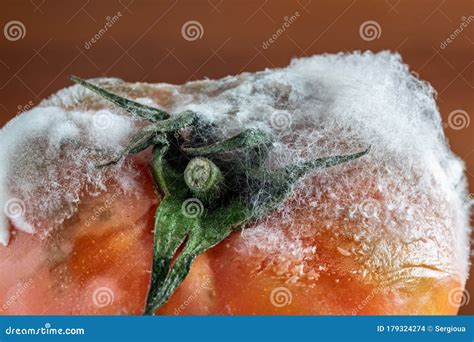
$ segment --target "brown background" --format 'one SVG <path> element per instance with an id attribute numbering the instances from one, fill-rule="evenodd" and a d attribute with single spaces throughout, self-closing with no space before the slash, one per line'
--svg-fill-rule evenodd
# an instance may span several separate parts
<path id="1" fill-rule="evenodd" d="M 464 110 L 470 116 L 474 114 L 473 91 L 474 21 L 444 49 L 440 46 L 461 24 L 464 18 L 474 15 L 474 1 L 470 0 L 366 0 L 224 1 L 220 0 L 184 1 L 121 0 L 93 1 L 3 0 L 0 15 L 1 28 L 12 20 L 22 21 L 26 30 L 24 38 L 12 42 L 0 34 L 0 127 L 30 103 L 38 104 L 41 99 L 72 83 L 66 79 L 70 73 L 86 78 L 105 76 L 116 76 L 131 81 L 180 83 L 205 77 L 216 78 L 245 71 L 255 71 L 268 67 L 285 66 L 291 58 L 321 53 L 360 50 L 379 51 L 383 49 L 398 51 L 412 70 L 431 83 L 438 92 L 438 103 L 445 123 L 452 110 Z M 452 149 L 466 161 L 471 193 L 474 193 L 474 121 L 464 128 L 456 131 L 446 124 L 445 129 Z M 197 20 L 203 27 L 203 37 L 194 41 L 186 41 L 181 34 L 182 25 L 191 20 Z M 363 40 L 358 31 L 363 22 L 377 21 L 380 27 L 380 38 L 370 41 Z M 290 28 L 265 50 L 262 46 L 284 22 L 284 18 L 293 15 L 298 11 L 300 15 Z M 107 22 L 106 17 L 116 15 L 119 10 L 122 16 L 89 50 L 84 46 Z M 470 303 L 461 309 L 462 313 L 474 313 L 474 297 Z M 474 296 L 474 274 L 469 281 L 468 287 Z"/>

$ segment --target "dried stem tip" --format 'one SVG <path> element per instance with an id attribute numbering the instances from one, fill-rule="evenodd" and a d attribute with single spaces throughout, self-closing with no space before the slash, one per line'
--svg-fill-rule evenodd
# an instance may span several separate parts
<path id="1" fill-rule="evenodd" d="M 208 201 L 218 197 L 224 181 L 224 177 L 218 167 L 210 160 L 206 158 L 202 158 L 193 158 L 188 164 L 184 172 L 184 178 L 187 185 L 191 191 L 197 198 Z"/>

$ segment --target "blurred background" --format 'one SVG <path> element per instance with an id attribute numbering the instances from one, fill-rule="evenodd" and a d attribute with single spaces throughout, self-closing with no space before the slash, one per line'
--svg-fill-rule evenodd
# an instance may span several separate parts
<path id="1" fill-rule="evenodd" d="M 175 0 L 163 1 L 141 0 L 63 1 L 56 0 L 2 0 L 0 19 L 3 34 L 0 38 L 0 127 L 16 115 L 31 108 L 56 91 L 72 83 L 66 78 L 72 73 L 87 79 L 102 76 L 114 76 L 131 81 L 180 83 L 205 77 L 217 78 L 246 71 L 252 72 L 269 67 L 283 67 L 294 57 L 358 50 L 380 51 L 386 49 L 399 52 L 415 74 L 431 83 L 438 93 L 437 99 L 450 146 L 466 163 L 471 193 L 474 193 L 474 123 L 469 122 L 474 112 L 473 90 L 474 86 L 474 0 L 296 0 L 292 1 L 264 0 Z M 461 314 L 474 314 L 474 297 L 471 302 L 460 309 Z M 468 285 L 469 292 L 474 295 L 474 275 L 472 270 Z"/>

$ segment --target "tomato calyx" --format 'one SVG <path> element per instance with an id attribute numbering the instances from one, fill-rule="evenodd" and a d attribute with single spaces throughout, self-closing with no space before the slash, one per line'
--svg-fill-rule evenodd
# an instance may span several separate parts
<path id="1" fill-rule="evenodd" d="M 144 313 L 153 314 L 166 302 L 187 276 L 196 257 L 221 242 L 233 231 L 267 214 L 279 206 L 290 195 L 294 185 L 300 178 L 317 169 L 330 167 L 356 159 L 368 153 L 369 149 L 353 154 L 321 158 L 272 170 L 265 165 L 274 142 L 268 133 L 258 129 L 247 129 L 230 138 L 223 138 L 217 134 L 215 127 L 198 114 L 188 110 L 173 116 L 162 110 L 141 104 L 117 95 L 72 75 L 71 79 L 132 114 L 147 120 L 152 123 L 136 132 L 119 156 L 98 166 L 102 167 L 114 164 L 127 155 L 136 153 L 153 146 L 151 168 L 158 190 L 163 196 L 155 214 L 154 235 L 154 250 L 150 286 Z"/>

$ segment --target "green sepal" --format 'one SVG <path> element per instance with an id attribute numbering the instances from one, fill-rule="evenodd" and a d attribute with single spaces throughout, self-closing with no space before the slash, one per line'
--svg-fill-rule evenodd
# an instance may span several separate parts
<path id="1" fill-rule="evenodd" d="M 189 111 L 185 111 L 174 117 L 163 120 L 140 129 L 137 133 L 135 133 L 125 148 L 119 155 L 119 156 L 103 164 L 100 164 L 99 167 L 108 166 L 117 163 L 121 158 L 130 154 L 135 154 L 140 152 L 153 145 L 160 145 L 168 143 L 165 133 L 172 133 L 180 129 L 193 125 L 198 119 L 196 113 Z"/>
<path id="2" fill-rule="evenodd" d="M 152 107 L 130 100 L 99 87 L 78 77 L 71 75 L 69 79 L 81 85 L 97 94 L 120 107 L 126 111 L 132 114 L 153 122 L 155 122 L 166 119 L 171 116 L 166 112 L 157 108 Z"/>
<path id="3" fill-rule="evenodd" d="M 274 171 L 268 171 L 264 169 L 255 170 L 250 170 L 248 175 L 251 186 L 251 190 L 249 196 L 254 205 L 255 216 L 261 216 L 276 208 L 288 197 L 297 181 L 303 177 L 318 169 L 322 169 L 338 165 L 361 157 L 370 151 L 370 147 L 365 150 L 357 153 L 347 155 L 324 157 L 298 164 L 294 164 Z M 264 195 L 260 195 L 260 189 L 265 189 Z M 258 199 L 251 196 L 258 196 Z"/>
<path id="4" fill-rule="evenodd" d="M 184 147 L 182 148 L 184 152 L 191 156 L 205 156 L 213 154 L 224 153 L 230 152 L 241 149 L 250 149 L 263 146 L 270 146 L 272 142 L 271 138 L 263 131 L 256 129 L 248 129 L 230 138 L 207 146 L 199 147 Z"/>
<path id="5" fill-rule="evenodd" d="M 182 198 L 186 192 L 183 180 L 179 173 L 172 169 L 165 158 L 169 148 L 168 142 L 154 147 L 151 166 L 152 172 L 156 183 L 163 196 L 156 211 L 154 230 L 154 247 L 151 278 L 149 292 L 147 298 L 146 312 L 147 311 L 163 281 L 167 276 L 172 258 L 176 251 L 183 241 L 190 227 L 194 223 L 190 219 L 181 215 L 175 215 L 180 212 L 176 208 L 182 205 Z M 177 189 L 173 193 L 177 196 L 171 196 L 171 189 Z"/>

